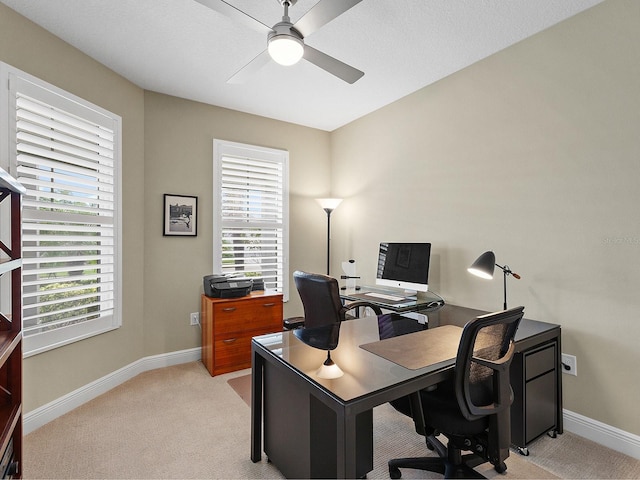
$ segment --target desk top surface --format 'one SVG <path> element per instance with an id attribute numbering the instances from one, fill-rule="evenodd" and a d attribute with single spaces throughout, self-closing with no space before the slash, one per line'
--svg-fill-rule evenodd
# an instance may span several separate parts
<path id="1" fill-rule="evenodd" d="M 329 393 L 347 402 L 422 376 L 427 376 L 443 370 L 452 369 L 455 358 L 411 370 L 360 347 L 384 339 L 420 331 L 428 328 L 414 320 L 394 314 L 379 317 L 371 316 L 341 322 L 338 347 L 331 352 L 331 358 L 345 372 L 342 377 L 335 379 L 322 379 L 317 377 L 316 372 L 327 356 L 327 352 L 307 345 L 297 338 L 291 330 L 255 337 L 252 341 L 259 347 L 296 370 L 305 377 Z M 439 310 L 429 314 L 429 329 L 444 325 L 455 325 L 461 327 L 468 321 L 485 312 L 450 305 L 446 305 Z M 515 342 L 524 341 L 537 335 L 557 329 L 557 325 L 525 319 L 521 323 Z M 427 348 L 427 345 L 414 344 L 411 348 Z M 450 347 L 457 349 L 457 344 Z"/>

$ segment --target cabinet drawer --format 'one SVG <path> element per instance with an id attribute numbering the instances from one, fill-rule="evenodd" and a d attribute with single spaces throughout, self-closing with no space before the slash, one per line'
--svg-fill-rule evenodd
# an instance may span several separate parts
<path id="1" fill-rule="evenodd" d="M 234 369 L 248 368 L 251 363 L 251 340 L 255 333 L 243 333 L 236 335 L 226 335 L 215 339 L 215 369 L 218 371 L 225 370 L 229 367 L 234 367 Z"/>
<path id="2" fill-rule="evenodd" d="M 231 302 L 214 305 L 214 329 L 216 335 L 234 332 L 240 332 L 269 327 L 275 327 L 276 331 L 282 329 L 282 302 L 281 297 L 272 297 L 268 298 L 259 298 L 237 302 Z"/>
<path id="3" fill-rule="evenodd" d="M 556 369 L 556 356 L 555 343 L 538 351 L 526 354 L 525 363 L 525 367 L 526 379 L 527 381 L 544 373 Z"/>
<path id="4" fill-rule="evenodd" d="M 539 436 L 558 427 L 556 426 L 556 377 L 554 372 L 550 372 L 533 380 L 527 384 L 526 394 L 526 444 Z"/>

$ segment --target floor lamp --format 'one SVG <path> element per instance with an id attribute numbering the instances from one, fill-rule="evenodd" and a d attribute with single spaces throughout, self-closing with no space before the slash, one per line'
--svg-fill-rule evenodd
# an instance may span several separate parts
<path id="1" fill-rule="evenodd" d="M 503 270 L 504 310 L 507 310 L 507 298 L 506 279 L 508 275 L 512 275 L 516 279 L 521 279 L 520 275 L 511 271 L 507 265 L 501 266 L 495 263 L 495 255 L 493 251 L 488 251 L 479 256 L 475 261 L 467 270 L 474 275 L 486 279 L 493 279 L 494 267 L 496 266 Z"/>
<path id="2" fill-rule="evenodd" d="M 326 213 L 327 215 L 327 265 L 326 272 L 328 276 L 330 273 L 330 219 L 332 211 L 335 210 L 342 201 L 342 199 L 336 198 L 321 198 L 316 200 Z"/>

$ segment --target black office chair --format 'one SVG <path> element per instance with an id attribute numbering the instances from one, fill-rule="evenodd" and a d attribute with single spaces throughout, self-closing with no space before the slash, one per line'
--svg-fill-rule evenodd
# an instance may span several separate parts
<path id="1" fill-rule="evenodd" d="M 425 435 L 428 449 L 437 451 L 439 457 L 409 458 L 395 459 L 388 462 L 390 477 L 395 480 L 401 477 L 400 468 L 411 468 L 431 471 L 444 474 L 445 478 L 485 478 L 473 468 L 485 462 L 490 462 L 498 473 L 504 473 L 507 469 L 505 462 L 509 455 L 510 439 L 510 408 L 513 398 L 509 376 L 509 368 L 514 352 L 513 338 L 523 314 L 524 306 L 481 316 L 465 324 L 457 353 L 454 379 L 438 384 L 435 389 L 424 390 L 390 403 L 399 411 L 413 418 L 418 434 Z M 440 433 L 449 439 L 446 447 L 436 437 Z M 463 451 L 473 452 L 463 455 Z"/>
<path id="2" fill-rule="evenodd" d="M 343 305 L 340 296 L 340 290 L 336 279 L 326 275 L 295 271 L 293 275 L 294 281 L 302 302 L 304 311 L 304 317 L 296 317 L 284 320 L 284 327 L 288 329 L 296 329 L 303 328 L 309 332 L 315 331 L 320 332 L 326 332 L 331 325 L 335 334 L 335 344 L 337 347 L 337 333 L 341 322 L 350 318 L 346 312 L 362 307 L 370 307 L 376 315 L 381 315 L 382 311 L 377 305 L 364 301 L 358 301 Z"/>

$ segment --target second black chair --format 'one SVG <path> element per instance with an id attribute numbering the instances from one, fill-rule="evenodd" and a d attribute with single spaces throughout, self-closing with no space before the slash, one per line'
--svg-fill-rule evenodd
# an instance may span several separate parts
<path id="1" fill-rule="evenodd" d="M 389 461 L 389 473 L 393 480 L 401 477 L 400 467 L 427 470 L 444 474 L 445 478 L 485 478 L 472 468 L 485 462 L 489 461 L 500 474 L 506 471 L 505 459 L 509 457 L 510 437 L 510 406 L 513 400 L 513 393 L 510 385 L 509 368 L 515 349 L 513 341 L 518 326 L 523 314 L 524 306 L 481 316 L 465 324 L 457 353 L 454 379 L 440 384 L 431 391 L 424 390 L 390 403 L 398 410 L 413 418 L 416 431 L 426 437 L 427 446 L 438 453 L 439 457 L 406 458 Z M 440 433 L 449 439 L 446 447 L 436 437 Z M 471 451 L 466 456 L 462 451 Z"/>

